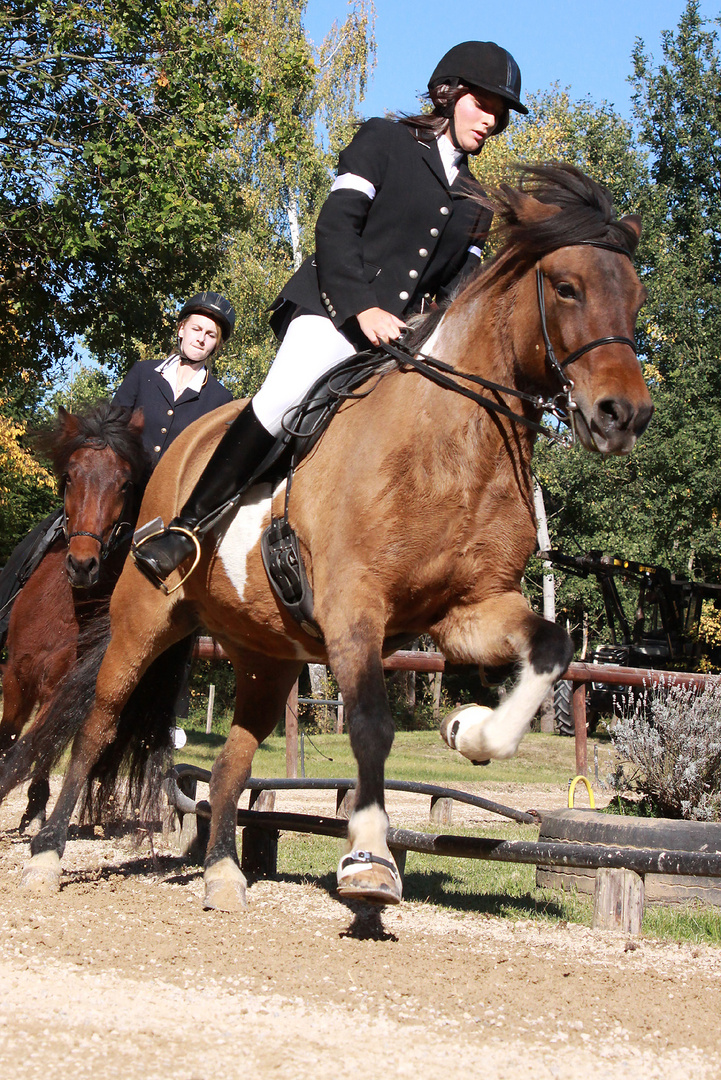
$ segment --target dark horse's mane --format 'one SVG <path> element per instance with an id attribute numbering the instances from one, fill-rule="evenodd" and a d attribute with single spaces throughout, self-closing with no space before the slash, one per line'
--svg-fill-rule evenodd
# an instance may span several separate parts
<path id="1" fill-rule="evenodd" d="M 150 463 L 143 443 L 140 427 L 130 424 L 132 410 L 126 407 L 115 406 L 107 402 L 100 402 L 90 408 L 88 412 L 81 414 L 72 414 L 75 430 L 68 432 L 66 425 L 66 413 L 62 410 L 51 429 L 36 436 L 38 448 L 50 457 L 54 471 L 61 483 L 71 457 L 80 448 L 86 446 L 101 449 L 107 446 L 120 458 L 130 466 L 132 483 L 145 486 L 150 472 Z"/>
<path id="2" fill-rule="evenodd" d="M 516 167 L 518 182 L 515 186 L 505 183 L 489 190 L 480 200 L 485 207 L 494 210 L 494 233 L 501 249 L 483 264 L 459 295 L 471 302 L 502 279 L 512 270 L 516 272 L 556 249 L 586 241 L 598 241 L 614 245 L 632 255 L 638 243 L 635 231 L 618 218 L 609 190 L 570 164 L 552 163 Z M 412 321 L 413 330 L 405 342 L 410 349 L 420 348 L 430 336 L 447 309 L 446 305 L 429 315 Z M 539 220 L 537 215 L 529 214 L 527 195 L 543 204 L 560 207 L 560 212 Z"/>

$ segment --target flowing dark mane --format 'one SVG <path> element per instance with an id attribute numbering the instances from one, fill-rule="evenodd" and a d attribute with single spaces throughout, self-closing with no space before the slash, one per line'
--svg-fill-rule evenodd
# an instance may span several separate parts
<path id="1" fill-rule="evenodd" d="M 506 247 L 521 248 L 531 256 L 539 257 L 560 247 L 588 240 L 600 240 L 623 248 L 632 255 L 638 239 L 631 229 L 619 220 L 609 190 L 569 164 L 548 164 L 521 167 L 518 171 L 520 182 L 516 188 L 503 184 L 490 193 L 490 200 L 500 219 L 498 229 Z M 560 207 L 561 212 L 543 220 L 530 220 L 523 212 L 523 198 L 519 199 L 519 191 L 541 203 Z"/>
<path id="2" fill-rule="evenodd" d="M 132 412 L 130 408 L 114 406 L 107 402 L 101 402 L 84 414 L 73 414 L 74 423 L 69 431 L 61 413 L 54 426 L 49 432 L 39 435 L 37 441 L 39 448 L 51 458 L 56 475 L 61 480 L 72 455 L 82 446 L 101 448 L 107 446 L 120 458 L 130 465 L 132 472 L 132 481 L 139 485 L 146 481 L 150 471 L 150 465 L 143 445 L 141 430 L 130 423 Z"/>
<path id="3" fill-rule="evenodd" d="M 600 241 L 614 245 L 632 255 L 638 242 L 636 233 L 618 217 L 609 191 L 572 165 L 556 163 L 517 167 L 518 185 L 502 184 L 483 196 L 483 204 L 494 211 L 494 231 L 501 244 L 500 250 L 482 266 L 460 295 L 469 301 L 500 282 L 507 286 L 507 274 L 521 274 L 528 264 L 559 248 L 585 241 Z M 447 309 L 447 303 L 430 314 L 408 320 L 412 330 L 404 342 L 410 349 L 420 349 L 430 336 Z M 559 207 L 561 212 L 545 217 L 538 213 L 538 203 Z"/>
<path id="4" fill-rule="evenodd" d="M 614 245 L 632 255 L 637 245 L 637 237 L 631 228 L 618 218 L 611 196 L 607 189 L 570 164 L 540 164 L 531 166 L 519 166 L 516 171 L 519 181 L 517 185 L 502 184 L 489 191 L 483 202 L 495 211 L 494 231 L 502 244 L 501 250 L 479 273 L 466 292 L 469 299 L 497 282 L 513 266 L 522 272 L 524 266 L 559 248 L 587 241 L 600 241 Z M 561 211 L 550 216 L 541 216 L 538 212 L 538 203 L 558 207 Z"/>

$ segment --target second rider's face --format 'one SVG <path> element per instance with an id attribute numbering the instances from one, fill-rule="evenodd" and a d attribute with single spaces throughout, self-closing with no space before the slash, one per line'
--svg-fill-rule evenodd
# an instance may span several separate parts
<path id="1" fill-rule="evenodd" d="M 504 102 L 499 95 L 477 89 L 463 94 L 456 103 L 454 113 L 454 124 L 456 140 L 459 148 L 468 153 L 475 154 L 481 150 L 486 140 L 493 132 L 505 109 Z"/>
<path id="2" fill-rule="evenodd" d="M 187 359 L 193 362 L 201 362 L 207 359 L 217 346 L 219 338 L 219 332 L 216 323 L 208 317 L 200 314 L 193 314 L 181 326 L 178 331 L 182 352 Z"/>

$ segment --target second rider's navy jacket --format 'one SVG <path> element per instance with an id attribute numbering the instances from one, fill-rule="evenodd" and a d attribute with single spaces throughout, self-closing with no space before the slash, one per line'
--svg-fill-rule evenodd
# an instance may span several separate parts
<path id="1" fill-rule="evenodd" d="M 113 397 L 113 405 L 142 409 L 144 416 L 143 440 L 153 468 L 173 440 L 194 421 L 216 408 L 232 400 L 232 394 L 226 389 L 209 373 L 203 385 L 199 391 L 187 387 L 178 399 L 174 400 L 172 388 L 151 360 L 135 363 Z"/>

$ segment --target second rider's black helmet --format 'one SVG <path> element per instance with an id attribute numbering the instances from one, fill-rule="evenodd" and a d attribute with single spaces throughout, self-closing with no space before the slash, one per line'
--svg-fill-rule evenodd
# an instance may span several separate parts
<path id="1" fill-rule="evenodd" d="M 453 87 L 461 84 L 479 88 L 500 96 L 509 108 L 525 115 L 529 111 L 521 101 L 521 74 L 518 65 L 510 53 L 493 42 L 467 41 L 454 46 L 443 57 L 436 67 L 428 83 L 429 91 L 442 83 Z M 500 120 L 493 134 L 499 134 L 508 125 L 508 114 Z"/>
<path id="2" fill-rule="evenodd" d="M 235 324 L 235 310 L 228 300 L 216 292 L 207 291 L 191 297 L 183 306 L 178 315 L 178 321 L 182 322 L 189 316 L 193 314 L 203 314 L 220 324 L 223 342 L 227 342 L 233 332 Z"/>

